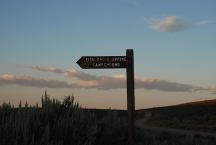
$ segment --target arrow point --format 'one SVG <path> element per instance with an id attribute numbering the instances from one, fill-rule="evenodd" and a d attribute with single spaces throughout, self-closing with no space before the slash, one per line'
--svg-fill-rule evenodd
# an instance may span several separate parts
<path id="1" fill-rule="evenodd" d="M 76 63 L 81 67 L 81 60 L 82 56 Z"/>

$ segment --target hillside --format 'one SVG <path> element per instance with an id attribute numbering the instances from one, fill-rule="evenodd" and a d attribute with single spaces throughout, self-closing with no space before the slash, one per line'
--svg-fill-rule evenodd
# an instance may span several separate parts
<path id="1" fill-rule="evenodd" d="M 141 118 L 145 116 L 146 112 L 151 115 L 148 120 L 144 123 L 154 126 L 164 127 L 175 128 L 190 130 L 200 131 L 207 132 L 216 133 L 216 100 L 207 100 L 203 101 L 193 102 L 188 103 L 171 106 L 154 108 L 138 110 L 137 113 L 137 118 Z"/>
<path id="2" fill-rule="evenodd" d="M 212 99 L 214 100 L 207 100 L 192 102 L 186 103 L 178 105 L 176 106 L 197 106 L 210 105 L 216 105 L 216 99 Z"/>

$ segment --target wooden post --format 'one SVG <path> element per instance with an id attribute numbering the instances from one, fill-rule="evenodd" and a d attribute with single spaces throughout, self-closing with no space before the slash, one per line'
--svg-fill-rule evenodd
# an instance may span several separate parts
<path id="1" fill-rule="evenodd" d="M 133 49 L 128 49 L 126 50 L 127 66 L 126 72 L 127 74 L 127 101 L 128 119 L 128 145 L 134 145 L 135 143 L 134 139 L 135 137 L 135 131 L 134 120 L 135 104 L 135 100 L 134 83 L 134 58 Z"/>
<path id="2" fill-rule="evenodd" d="M 135 101 L 134 82 L 134 58 L 133 49 L 127 49 L 126 52 L 126 56 L 82 56 L 77 62 L 77 63 L 81 68 L 86 69 L 102 69 L 121 68 L 126 68 L 127 78 L 127 101 L 128 119 L 128 145 L 134 145 L 135 143 L 135 139 L 134 141 L 135 135 L 134 117 L 135 107 Z"/>

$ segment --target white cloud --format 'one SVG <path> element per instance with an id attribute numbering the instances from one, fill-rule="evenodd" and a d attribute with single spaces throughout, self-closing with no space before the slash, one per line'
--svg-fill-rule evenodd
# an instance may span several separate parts
<path id="1" fill-rule="evenodd" d="M 6 81 L 10 81 L 14 80 L 14 76 L 10 74 L 5 74 L 1 76 L 1 79 Z"/>
<path id="2" fill-rule="evenodd" d="M 188 28 L 199 26 L 211 24 L 215 24 L 216 22 L 215 20 L 204 20 L 196 22 L 186 21 L 184 18 L 176 16 L 165 16 L 167 17 L 159 18 L 152 18 L 148 19 L 144 18 L 145 21 L 149 24 L 150 28 L 156 31 L 163 32 L 175 32 L 182 31 Z"/>
<path id="3" fill-rule="evenodd" d="M 89 74 L 79 71 L 78 71 L 74 69 L 67 69 L 61 72 L 64 72 L 64 75 L 68 77 L 75 78 L 76 78 L 80 80 L 87 81 L 93 80 L 97 80 L 100 79 L 96 76 Z"/>
<path id="4" fill-rule="evenodd" d="M 90 74 L 89 74 L 75 70 L 76 69 L 69 69 L 63 70 L 58 68 L 47 66 L 38 66 L 24 65 L 25 68 L 29 68 L 35 70 L 43 72 L 51 72 L 56 73 L 63 74 L 68 77 L 74 78 L 85 81 L 91 80 L 95 80 L 99 79 L 97 77 Z M 23 66 L 22 64 L 21 66 Z"/>
<path id="5" fill-rule="evenodd" d="M 7 74 L 0 77 L 0 85 L 4 85 L 15 84 L 23 86 L 48 87 L 51 88 L 78 88 L 89 89 L 91 88 L 104 90 L 113 89 L 117 89 L 126 88 L 126 79 L 125 75 L 103 76 L 97 76 L 72 69 L 68 69 L 64 70 L 57 68 L 55 68 L 51 67 L 53 69 L 49 69 L 50 67 L 43 67 L 39 66 L 35 67 L 36 66 L 30 66 L 32 67 L 28 67 L 28 68 L 44 72 L 49 72 L 61 74 L 67 77 L 76 79 L 74 83 L 70 84 L 68 82 L 53 80 L 42 79 L 40 78 L 35 78 L 28 76 L 23 77 L 15 76 Z M 213 87 L 209 88 L 200 87 L 181 83 L 164 80 L 157 79 L 155 78 L 151 78 L 135 77 L 135 86 L 137 89 L 156 90 L 171 92 L 183 92 L 204 91 L 210 91 L 208 92 L 216 93 L 215 89 Z"/>
<path id="6" fill-rule="evenodd" d="M 94 80 L 90 80 L 80 79 L 80 80 L 70 84 L 70 83 L 63 81 L 55 80 L 40 78 L 33 78 L 35 77 L 24 75 L 26 76 L 17 76 L 9 74 L 5 74 L 1 76 L 0 77 L 0 86 L 11 85 L 16 85 L 33 87 L 46 88 L 44 87 L 51 88 L 69 88 L 88 89 L 92 89 L 90 88 L 105 90 L 126 88 L 126 77 L 123 75 L 107 76 L 103 76 L 97 77 L 97 80 L 93 79 Z M 213 88 L 204 88 L 186 84 L 157 79 L 136 77 L 135 80 L 135 87 L 136 89 L 157 90 L 169 92 L 188 92 L 197 91 L 208 90 L 208 91 L 216 93 L 216 89 L 212 87 Z"/>
<path id="7" fill-rule="evenodd" d="M 195 91 L 195 88 L 197 87 L 194 86 L 180 83 L 167 81 L 166 80 L 154 79 L 146 79 L 144 80 L 136 79 L 136 87 L 139 88 L 143 88 L 151 90 L 153 89 L 158 90 L 164 91 L 179 92 L 188 92 Z"/>
<path id="8" fill-rule="evenodd" d="M 0 86 L 11 85 L 16 85 L 32 87 L 46 88 L 44 87 L 51 88 L 75 88 L 77 87 L 76 84 L 70 84 L 66 82 L 57 80 L 53 80 L 41 78 L 33 78 L 35 77 L 25 75 L 21 76 L 17 76 L 9 74 L 5 74 L 1 76 L 0 77 Z"/>
<path id="9" fill-rule="evenodd" d="M 152 29 L 157 31 L 164 32 L 175 32 L 185 30 L 187 27 L 188 29 L 189 23 L 186 22 L 183 18 L 176 16 L 168 16 L 161 19 L 157 18 L 152 18 L 149 20 L 147 20 L 147 21 Z"/>
<path id="10" fill-rule="evenodd" d="M 35 70 L 46 72 L 53 72 L 58 73 L 62 73 L 64 72 L 60 69 L 54 67 L 46 66 L 38 66 L 24 65 L 25 68 L 29 68 Z"/>
<path id="11" fill-rule="evenodd" d="M 216 86 L 211 86 L 207 89 L 214 94 L 216 94 Z"/>

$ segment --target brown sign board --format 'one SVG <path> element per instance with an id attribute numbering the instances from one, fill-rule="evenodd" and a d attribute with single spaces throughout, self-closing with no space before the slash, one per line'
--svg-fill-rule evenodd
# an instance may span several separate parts
<path id="1" fill-rule="evenodd" d="M 126 56 L 82 56 L 77 62 L 77 63 L 81 68 L 86 69 L 102 69 L 125 68 L 127 67 L 127 61 Z"/>

